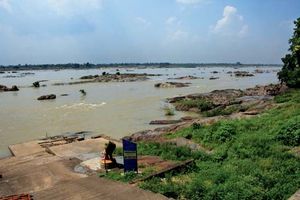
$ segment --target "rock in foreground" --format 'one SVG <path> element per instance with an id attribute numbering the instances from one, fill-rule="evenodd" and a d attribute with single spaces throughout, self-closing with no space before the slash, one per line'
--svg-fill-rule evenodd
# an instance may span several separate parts
<path id="1" fill-rule="evenodd" d="M 56 99 L 56 95 L 54 94 L 49 94 L 51 95 L 45 95 L 41 96 L 36 100 L 49 100 Z"/>

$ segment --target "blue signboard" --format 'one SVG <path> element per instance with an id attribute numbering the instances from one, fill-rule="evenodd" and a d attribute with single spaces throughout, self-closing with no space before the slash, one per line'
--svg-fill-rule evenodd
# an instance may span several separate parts
<path id="1" fill-rule="evenodd" d="M 124 172 L 133 171 L 138 171 L 137 158 L 137 144 L 127 140 L 123 139 L 123 148 L 124 166 Z"/>

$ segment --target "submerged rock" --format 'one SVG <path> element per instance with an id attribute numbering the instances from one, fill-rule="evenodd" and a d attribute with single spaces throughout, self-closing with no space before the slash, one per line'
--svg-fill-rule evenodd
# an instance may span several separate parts
<path id="1" fill-rule="evenodd" d="M 255 75 L 246 71 L 235 71 L 234 74 L 236 77 L 251 77 Z"/>
<path id="2" fill-rule="evenodd" d="M 41 96 L 36 100 L 49 100 L 56 99 L 56 95 L 54 94 L 49 94 L 51 95 L 45 95 Z"/>
<path id="3" fill-rule="evenodd" d="M 191 84 L 190 83 L 186 83 L 174 82 L 168 82 L 164 83 L 158 83 L 154 85 L 155 87 L 160 88 L 176 88 L 183 87 L 187 87 Z"/>
<path id="4" fill-rule="evenodd" d="M 180 80 L 187 80 L 200 79 L 200 77 L 197 77 L 189 75 L 187 76 L 179 77 L 175 78 L 171 78 L 169 79 L 174 79 L 177 80 L 175 79 Z"/>
<path id="5" fill-rule="evenodd" d="M 209 80 L 214 80 L 219 79 L 219 77 L 210 77 Z"/>
<path id="6" fill-rule="evenodd" d="M 0 93 L 2 91 L 3 92 L 18 91 L 19 91 L 18 87 L 15 85 L 10 88 L 6 87 L 8 86 L 0 85 Z"/>

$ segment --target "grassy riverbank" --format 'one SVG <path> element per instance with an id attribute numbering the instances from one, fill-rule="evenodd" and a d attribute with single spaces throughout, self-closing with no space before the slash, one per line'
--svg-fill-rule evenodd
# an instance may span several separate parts
<path id="1" fill-rule="evenodd" d="M 167 174 L 165 178 L 153 178 L 141 183 L 139 187 L 177 199 L 286 199 L 292 195 L 296 190 L 300 188 L 300 158 L 299 154 L 300 134 L 300 90 L 291 90 L 285 94 L 275 97 L 276 107 L 254 118 L 237 120 L 224 120 L 208 126 L 195 125 L 181 130 L 175 133 L 170 133 L 167 137 L 175 138 L 178 137 L 186 137 L 212 151 L 211 155 L 200 151 L 192 151 L 186 147 L 177 147 L 171 144 L 143 143 L 139 143 L 139 153 L 145 155 L 156 155 L 168 160 L 184 160 L 194 158 L 196 163 L 184 171 Z M 298 153 L 295 152 L 298 146 Z"/>

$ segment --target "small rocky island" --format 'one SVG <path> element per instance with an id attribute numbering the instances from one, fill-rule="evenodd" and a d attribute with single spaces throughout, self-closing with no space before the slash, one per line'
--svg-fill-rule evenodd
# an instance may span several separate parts
<path id="1" fill-rule="evenodd" d="M 104 73 L 103 71 L 102 75 L 94 75 L 82 76 L 79 81 L 75 81 L 66 83 L 55 83 L 52 85 L 57 85 L 55 86 L 62 85 L 71 85 L 76 84 L 93 83 L 100 82 L 98 83 L 105 82 L 130 82 L 145 81 L 149 79 L 149 76 L 161 76 L 158 74 L 149 74 L 143 73 L 145 74 L 126 73 L 122 74 L 119 72 L 115 73 L 117 74 L 112 74 Z"/>

